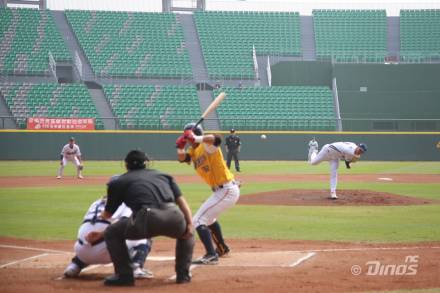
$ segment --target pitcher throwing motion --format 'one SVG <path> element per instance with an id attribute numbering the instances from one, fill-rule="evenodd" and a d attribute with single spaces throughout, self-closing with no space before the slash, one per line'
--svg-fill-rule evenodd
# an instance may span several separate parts
<path id="1" fill-rule="evenodd" d="M 193 162 L 196 171 L 199 175 L 211 188 L 213 192 L 209 198 L 205 201 L 194 216 L 193 222 L 199 237 L 205 248 L 206 254 L 202 257 L 192 262 L 195 264 L 218 264 L 218 258 L 227 254 L 230 250 L 223 238 L 220 225 L 217 219 L 221 213 L 235 205 L 239 197 L 240 193 L 238 184 L 234 181 L 234 177 L 225 164 L 220 146 L 221 146 L 221 137 L 217 135 L 203 135 L 203 129 L 199 126 L 195 126 L 195 123 L 189 123 L 184 128 L 184 134 L 176 140 L 177 154 L 179 162 Z M 185 151 L 185 147 L 188 142 L 189 148 Z M 213 241 L 215 242 L 217 248 L 214 248 Z"/>
<path id="2" fill-rule="evenodd" d="M 367 151 L 367 146 L 363 143 L 357 144 L 350 142 L 336 142 L 324 145 L 318 154 L 317 148 L 309 151 L 309 154 L 311 151 L 310 160 L 310 165 L 317 165 L 324 161 L 328 161 L 330 165 L 331 173 L 330 179 L 331 199 L 338 199 L 336 192 L 337 184 L 337 170 L 339 166 L 339 160 L 344 160 L 345 162 L 346 168 L 350 169 L 350 164 L 360 159 L 361 155 Z M 309 148 L 313 147 L 309 142 Z"/>

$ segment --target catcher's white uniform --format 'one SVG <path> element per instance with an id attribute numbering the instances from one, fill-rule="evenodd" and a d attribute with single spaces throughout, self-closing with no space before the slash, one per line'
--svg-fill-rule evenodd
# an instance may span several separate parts
<path id="1" fill-rule="evenodd" d="M 76 166 L 77 172 L 77 177 L 79 178 L 83 178 L 81 172 L 81 164 L 80 160 L 81 154 L 79 146 L 76 144 L 67 144 L 62 148 L 61 153 L 62 159 L 60 168 L 59 169 L 57 178 L 60 179 L 63 175 L 64 167 L 66 166 L 68 161 L 70 161 Z"/>
<path id="2" fill-rule="evenodd" d="M 355 160 L 358 158 L 355 154 L 355 150 L 359 146 L 354 143 L 350 142 L 335 142 L 333 143 L 324 145 L 318 153 L 317 150 L 311 153 L 310 160 L 310 165 L 317 165 L 324 161 L 329 161 L 331 172 L 330 180 L 331 194 L 331 198 L 337 198 L 336 194 L 337 182 L 337 170 L 339 166 L 339 161 L 344 160 L 350 162 Z"/>
<path id="3" fill-rule="evenodd" d="M 111 259 L 104 240 L 94 244 L 93 245 L 87 242 L 86 237 L 91 231 L 103 231 L 113 222 L 118 220 L 123 217 L 129 217 L 132 213 L 131 209 L 122 203 L 109 221 L 99 218 L 99 215 L 104 211 L 106 203 L 106 199 L 99 199 L 92 203 L 85 215 L 82 223 L 78 231 L 77 240 L 74 245 L 75 257 L 74 257 L 64 273 L 66 277 L 76 277 L 84 266 L 95 264 L 104 264 L 111 263 Z M 151 240 L 144 239 L 140 240 L 126 240 L 128 250 L 133 262 L 135 263 L 134 270 L 142 268 L 146 257 L 151 249 Z M 150 277 L 152 276 L 150 272 L 146 271 L 150 276 L 146 276 L 144 271 L 143 276 L 139 277 Z M 140 249 L 142 256 L 138 255 Z"/>
<path id="4" fill-rule="evenodd" d="M 79 229 L 77 240 L 74 246 L 75 253 L 82 262 L 89 264 L 103 264 L 111 262 L 110 256 L 107 249 L 105 241 L 92 245 L 85 240 L 86 236 L 93 231 L 103 231 L 111 224 L 108 220 L 99 219 L 98 217 L 105 208 L 106 201 L 103 199 L 99 199 L 91 205 L 85 216 L 82 224 Z M 132 213 L 131 209 L 127 207 L 123 202 L 121 205 L 111 218 L 112 222 L 124 217 L 129 217 Z M 147 239 L 141 240 L 127 240 L 127 246 L 129 250 L 141 244 L 147 244 Z"/>

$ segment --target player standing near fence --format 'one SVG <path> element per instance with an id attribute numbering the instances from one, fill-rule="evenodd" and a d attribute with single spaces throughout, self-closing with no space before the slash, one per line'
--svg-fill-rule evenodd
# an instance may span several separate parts
<path id="1" fill-rule="evenodd" d="M 82 172 L 83 168 L 81 156 L 81 152 L 79 147 L 76 143 L 75 145 L 75 140 L 72 136 L 69 140 L 68 144 L 64 145 L 61 151 L 60 158 L 60 167 L 58 171 L 57 178 L 57 179 L 61 179 L 63 175 L 64 168 L 67 164 L 68 161 L 71 161 L 76 167 L 77 171 L 77 175 L 76 175 L 78 179 L 83 179 Z"/>
<path id="2" fill-rule="evenodd" d="M 219 256 L 223 256 L 229 253 L 230 251 L 223 238 L 220 225 L 218 221 L 219 215 L 236 204 L 240 194 L 239 186 L 234 179 L 234 175 L 230 172 L 225 163 L 221 149 L 221 137 L 217 135 L 203 135 L 203 129 L 194 123 L 189 123 L 184 128 L 184 134 L 178 138 L 176 142 L 178 161 L 181 162 L 193 163 L 196 171 L 203 180 L 209 185 L 213 192 L 209 198 L 203 203 L 193 218 L 193 222 L 199 237 L 205 248 L 206 254 L 202 257 L 192 262 L 195 264 L 217 264 Z M 188 142 L 189 148 L 185 150 L 185 147 Z M 214 248 L 213 241 L 215 242 L 217 248 Z"/>

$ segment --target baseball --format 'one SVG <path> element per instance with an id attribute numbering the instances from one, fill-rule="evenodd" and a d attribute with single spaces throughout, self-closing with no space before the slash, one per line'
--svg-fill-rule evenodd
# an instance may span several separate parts
<path id="1" fill-rule="evenodd" d="M 268 137 L 264 134 L 263 134 L 259 137 L 263 140 L 264 140 Z"/>

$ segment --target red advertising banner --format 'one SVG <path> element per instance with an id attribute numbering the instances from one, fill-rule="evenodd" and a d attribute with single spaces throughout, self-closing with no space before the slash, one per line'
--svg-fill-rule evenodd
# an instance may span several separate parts
<path id="1" fill-rule="evenodd" d="M 27 119 L 27 129 L 34 130 L 95 130 L 95 118 L 58 118 L 36 117 L 32 117 Z"/>

